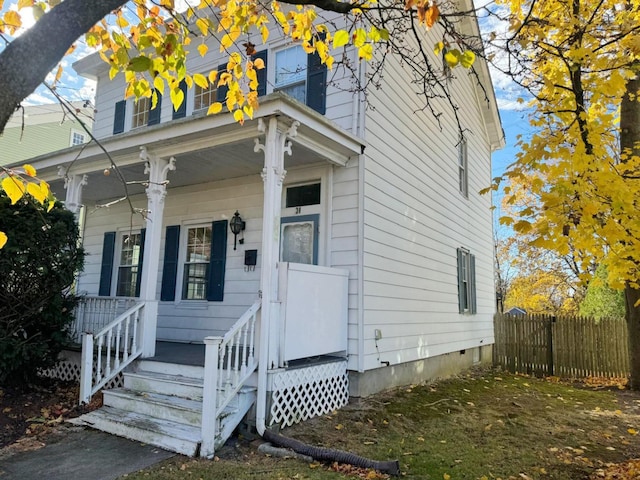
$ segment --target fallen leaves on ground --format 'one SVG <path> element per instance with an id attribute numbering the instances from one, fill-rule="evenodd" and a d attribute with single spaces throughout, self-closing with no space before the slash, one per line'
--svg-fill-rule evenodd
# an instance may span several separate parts
<path id="1" fill-rule="evenodd" d="M 640 478 L 640 459 L 635 459 L 624 463 L 608 465 L 604 468 L 596 470 L 589 478 L 591 480 L 635 480 Z"/>
<path id="2" fill-rule="evenodd" d="M 329 468 L 329 470 L 346 475 L 358 478 L 369 480 L 373 480 L 390 479 L 389 475 L 381 473 L 371 469 L 364 468 L 358 467 L 351 465 L 334 462 Z"/>

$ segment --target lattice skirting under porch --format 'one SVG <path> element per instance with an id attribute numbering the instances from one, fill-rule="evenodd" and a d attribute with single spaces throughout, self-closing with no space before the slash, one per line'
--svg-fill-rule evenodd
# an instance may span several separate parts
<path id="1" fill-rule="evenodd" d="M 48 369 L 40 371 L 40 375 L 50 378 L 55 378 L 63 381 L 80 382 L 81 362 L 81 356 L 80 352 L 71 351 L 65 350 L 59 354 L 58 364 Z M 115 388 L 124 386 L 123 375 L 120 373 L 103 387 L 105 389 Z"/>
<path id="2" fill-rule="evenodd" d="M 270 418 L 270 425 L 278 424 L 282 427 L 289 426 L 316 416 L 322 415 L 333 411 L 347 404 L 349 396 L 348 391 L 348 384 L 347 365 L 346 361 L 340 361 L 311 366 L 291 369 L 271 374 L 271 384 L 272 388 Z"/>

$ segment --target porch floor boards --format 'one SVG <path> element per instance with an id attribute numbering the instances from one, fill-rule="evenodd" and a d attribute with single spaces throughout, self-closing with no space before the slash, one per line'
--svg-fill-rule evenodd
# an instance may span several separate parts
<path id="1" fill-rule="evenodd" d="M 205 358 L 205 347 L 204 343 L 200 344 L 184 343 L 161 341 L 156 341 L 155 357 L 146 358 L 143 360 L 195 366 L 204 366 Z"/>

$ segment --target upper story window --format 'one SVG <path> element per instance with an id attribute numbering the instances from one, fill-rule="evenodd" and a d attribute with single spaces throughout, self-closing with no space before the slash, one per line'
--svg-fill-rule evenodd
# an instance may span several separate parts
<path id="1" fill-rule="evenodd" d="M 476 289 L 475 266 L 475 257 L 467 250 L 463 248 L 457 248 L 457 255 L 458 279 L 459 307 L 459 313 L 476 314 Z"/>
<path id="2" fill-rule="evenodd" d="M 132 121 L 131 128 L 138 128 L 144 126 L 148 124 L 149 114 L 150 99 L 146 97 L 142 97 L 137 100 L 137 102 L 134 102 L 133 108 Z"/>
<path id="3" fill-rule="evenodd" d="M 81 145 L 85 143 L 85 134 L 82 133 L 74 130 L 72 130 L 71 133 L 71 146 Z"/>
<path id="4" fill-rule="evenodd" d="M 462 194 L 466 197 L 468 197 L 468 164 L 467 145 L 467 140 L 461 137 L 458 144 L 458 161 L 459 183 L 459 189 Z"/>
<path id="5" fill-rule="evenodd" d="M 211 82 L 206 89 L 198 85 L 194 85 L 194 112 L 208 109 L 209 106 L 217 101 L 217 90 L 215 82 Z"/>
<path id="6" fill-rule="evenodd" d="M 276 52 L 274 91 L 281 91 L 287 94 L 303 103 L 306 103 L 307 93 L 307 82 L 308 56 L 301 46 L 295 46 Z"/>

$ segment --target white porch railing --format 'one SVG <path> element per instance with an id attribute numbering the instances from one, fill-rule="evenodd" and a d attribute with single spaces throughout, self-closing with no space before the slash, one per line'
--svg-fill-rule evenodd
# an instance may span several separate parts
<path id="1" fill-rule="evenodd" d="M 144 310 L 145 304 L 141 302 L 130 308 L 97 333 L 85 333 L 82 339 L 82 349 L 80 387 L 80 403 L 89 403 L 91 396 L 113 378 L 142 353 L 141 327 L 144 317 Z"/>
<path id="2" fill-rule="evenodd" d="M 258 300 L 245 312 L 224 337 L 208 337 L 204 338 L 205 348 L 205 361 L 203 395 L 201 456 L 209 458 L 213 456 L 218 417 L 235 396 L 257 367 L 256 343 L 261 304 Z"/>
<path id="3" fill-rule="evenodd" d="M 84 296 L 80 300 L 74 311 L 74 322 L 71 327 L 70 334 L 70 338 L 73 342 L 82 343 L 82 334 L 86 332 L 94 333 L 102 329 L 107 325 L 114 321 L 117 317 L 136 304 L 139 299 L 126 297 L 108 297 Z"/>

